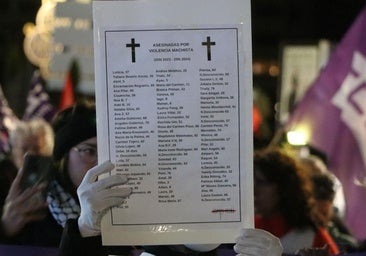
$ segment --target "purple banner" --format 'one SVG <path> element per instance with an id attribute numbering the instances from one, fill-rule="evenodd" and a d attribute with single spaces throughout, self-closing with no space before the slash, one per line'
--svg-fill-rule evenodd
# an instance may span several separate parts
<path id="1" fill-rule="evenodd" d="M 329 61 L 302 99 L 297 105 L 286 125 L 286 130 L 295 130 L 301 128 L 308 131 L 310 136 L 309 144 L 321 150 L 326 153 L 329 161 L 328 167 L 340 180 L 344 188 L 346 203 L 346 222 L 357 238 L 366 239 L 366 188 L 355 184 L 366 177 L 366 170 L 365 166 L 366 160 L 366 7 L 360 14 L 352 25 L 330 57 Z"/>
<path id="2" fill-rule="evenodd" d="M 22 120 L 29 120 L 33 118 L 42 118 L 49 122 L 51 122 L 56 112 L 55 108 L 51 103 L 50 97 L 45 90 L 41 76 L 40 71 L 36 70 L 33 75 L 29 91 L 27 97 L 27 104 L 24 115 Z"/>

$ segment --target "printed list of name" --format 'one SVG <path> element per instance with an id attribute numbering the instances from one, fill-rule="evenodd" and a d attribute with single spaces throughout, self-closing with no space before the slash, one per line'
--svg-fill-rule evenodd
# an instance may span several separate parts
<path id="1" fill-rule="evenodd" d="M 231 137 L 227 137 L 224 131 L 230 128 L 230 118 L 227 118 L 232 110 L 236 108 L 236 100 L 234 95 L 226 95 L 225 86 L 229 85 L 225 79 L 230 73 L 222 73 L 213 69 L 199 69 L 200 118 L 198 122 L 190 117 L 190 113 L 185 111 L 187 107 L 178 100 L 192 85 L 184 80 L 186 70 L 156 70 L 156 74 L 132 74 L 128 71 L 117 72 L 113 75 L 114 109 L 114 118 L 116 126 L 116 151 L 121 162 L 116 166 L 128 172 L 129 167 L 146 167 L 148 163 L 140 160 L 146 158 L 149 153 L 144 151 L 144 144 L 149 142 L 155 133 L 157 133 L 158 153 L 158 203 L 175 202 L 181 202 L 182 199 L 176 197 L 171 182 L 175 171 L 181 166 L 187 165 L 191 154 L 200 154 L 201 184 L 201 201 L 222 201 L 231 200 L 228 195 L 220 192 L 222 187 L 230 187 L 238 185 L 229 182 L 228 178 L 232 172 L 230 164 L 220 165 L 225 160 L 220 158 L 227 145 L 232 143 Z M 150 109 L 156 116 L 157 121 L 156 130 L 150 130 L 150 112 L 146 113 L 137 105 L 130 102 L 137 102 L 134 98 L 139 97 L 140 91 L 148 89 L 155 91 L 156 105 Z M 145 191 L 141 185 L 145 176 L 150 176 L 150 172 L 134 173 L 134 177 L 130 177 L 130 185 L 134 185 L 134 193 L 151 193 L 151 191 Z M 200 147 L 181 147 L 184 141 L 200 140 Z M 156 83 L 146 84 L 139 84 L 142 78 L 150 78 Z"/>
<path id="2" fill-rule="evenodd" d="M 239 136 L 238 127 L 238 87 L 236 78 L 237 74 L 231 73 L 235 68 L 214 64 L 198 66 L 192 65 L 195 51 L 188 42 L 173 44 L 174 48 L 184 43 L 184 54 L 162 54 L 158 51 L 149 51 L 156 53 L 143 68 L 111 69 L 109 83 L 111 104 L 109 106 L 113 121 L 111 136 L 115 157 L 116 171 L 128 177 L 128 184 L 133 189 L 131 205 L 128 199 L 119 209 L 129 210 L 134 207 L 139 198 L 150 204 L 150 213 L 168 207 L 180 214 L 182 222 L 222 221 L 222 213 L 238 210 L 238 188 L 239 184 L 238 161 Z M 197 217 L 192 216 L 190 209 L 194 207 Z M 232 217 L 226 214 L 229 222 Z M 150 218 L 149 223 L 155 222 Z M 158 47 L 154 44 L 151 48 Z M 162 217 L 165 221 L 167 216 Z"/>

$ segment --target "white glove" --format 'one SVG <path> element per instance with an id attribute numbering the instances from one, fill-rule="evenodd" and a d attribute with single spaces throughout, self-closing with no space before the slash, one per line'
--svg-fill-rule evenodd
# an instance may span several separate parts
<path id="1" fill-rule="evenodd" d="M 142 256 L 155 256 L 155 255 L 145 252 L 143 252 L 139 255 Z"/>
<path id="2" fill-rule="evenodd" d="M 78 221 L 79 229 L 82 237 L 93 236 L 99 235 L 101 233 L 100 228 L 101 217 L 104 215 L 109 208 L 122 204 L 125 198 L 131 194 L 131 188 L 123 187 L 115 187 L 127 183 L 127 178 L 122 175 L 112 175 L 102 179 L 98 179 L 99 175 L 106 173 L 112 170 L 114 166 L 109 160 L 103 163 L 94 167 L 87 172 L 77 190 L 78 197 L 79 197 L 81 212 Z"/>
<path id="3" fill-rule="evenodd" d="M 283 249 L 281 243 L 279 239 L 268 232 L 260 229 L 242 229 L 241 235 L 236 239 L 236 244 L 234 245 L 234 249 L 238 256 L 278 256 L 282 255 Z"/>

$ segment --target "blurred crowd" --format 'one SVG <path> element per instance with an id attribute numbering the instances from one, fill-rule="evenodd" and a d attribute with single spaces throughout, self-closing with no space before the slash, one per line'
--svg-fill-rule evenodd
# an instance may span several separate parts
<path id="1" fill-rule="evenodd" d="M 148 247 L 140 246 L 130 247 L 106 248 L 101 244 L 100 231 L 100 220 L 106 209 L 121 204 L 132 191 L 126 186 L 127 178 L 122 175 L 115 175 L 99 181 L 98 176 L 115 168 L 111 162 L 97 163 L 96 117 L 94 101 L 80 101 L 70 107 L 58 112 L 51 122 L 38 118 L 18 122 L 9 137 L 9 152 L 3 155 L 0 165 L 0 188 L 1 204 L 0 240 L 1 244 L 26 245 L 60 248 L 61 255 L 106 255 L 117 252 L 124 255 L 141 255 L 149 253 L 156 255 L 216 255 L 218 248 L 234 248 L 238 255 L 278 255 L 282 253 L 290 255 L 313 255 L 315 249 L 325 255 L 332 255 L 365 251 L 364 241 L 358 241 L 352 234 L 343 220 L 345 202 L 341 185 L 337 178 L 330 172 L 321 157 L 311 154 L 300 156 L 296 151 L 280 146 L 265 147 L 254 151 L 254 187 L 255 229 L 251 231 L 244 229 L 242 234 L 238 234 L 238 239 L 235 245 L 167 246 Z M 27 155 L 51 156 L 52 162 L 47 179 L 35 180 L 32 186 L 21 188 L 22 181 L 28 174 L 23 170 L 25 166 L 24 160 Z"/>

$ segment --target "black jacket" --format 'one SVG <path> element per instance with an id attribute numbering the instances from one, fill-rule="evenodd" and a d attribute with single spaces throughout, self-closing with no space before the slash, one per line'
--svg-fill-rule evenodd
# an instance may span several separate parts
<path id="1" fill-rule="evenodd" d="M 63 230 L 63 229 L 53 218 L 49 212 L 47 217 L 40 221 L 28 223 L 20 233 L 20 234 L 14 237 L 7 238 L 0 231 L 1 237 L 0 243 L 3 244 L 24 245 L 28 246 L 49 247 L 53 247 L 57 248 L 60 242 Z"/>

